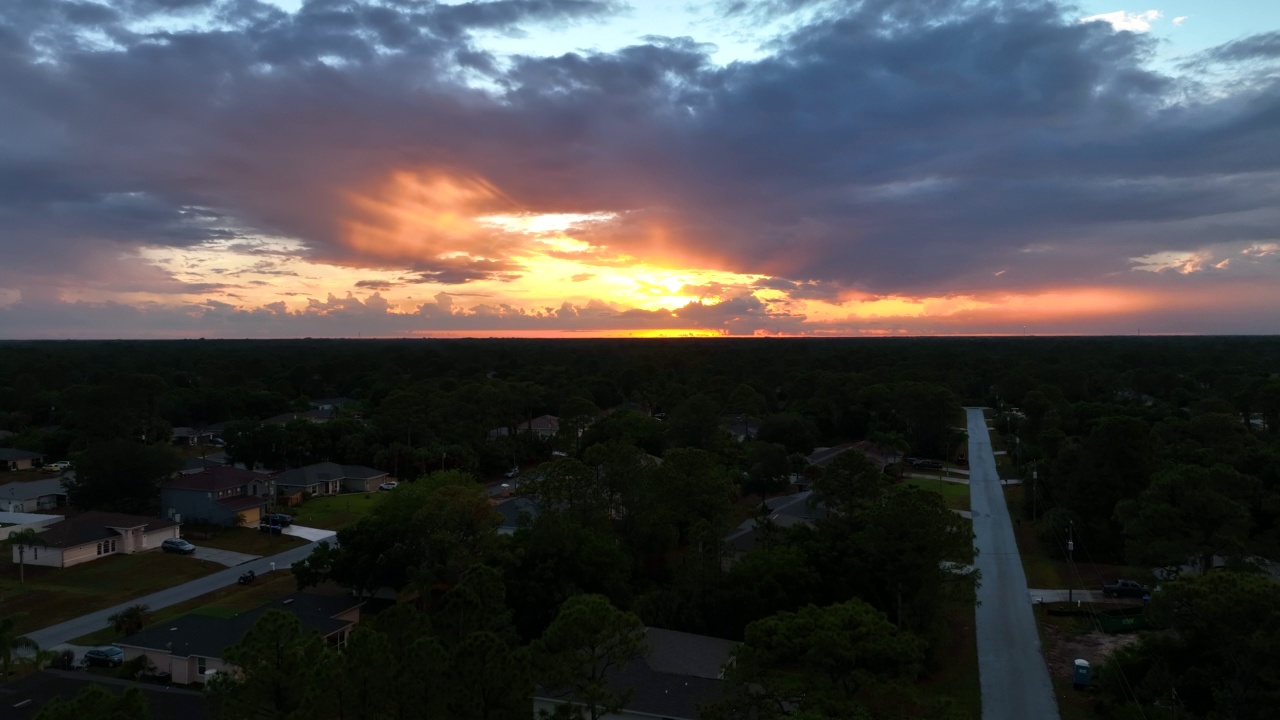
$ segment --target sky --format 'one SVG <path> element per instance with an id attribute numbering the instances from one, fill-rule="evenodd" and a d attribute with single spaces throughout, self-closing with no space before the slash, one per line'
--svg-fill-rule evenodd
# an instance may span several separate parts
<path id="1" fill-rule="evenodd" d="M 1270 0 L 1145 0 L 1139 5 L 1045 0 L 482 0 L 5 0 L 0 3 L 0 338 L 864 336 L 1002 334 L 1280 334 L 1280 4 Z"/>

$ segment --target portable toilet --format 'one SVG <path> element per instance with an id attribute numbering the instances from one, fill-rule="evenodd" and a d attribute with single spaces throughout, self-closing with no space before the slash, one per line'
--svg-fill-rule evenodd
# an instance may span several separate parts
<path id="1" fill-rule="evenodd" d="M 1089 687 L 1091 682 L 1091 674 L 1089 662 L 1083 659 L 1076 659 L 1074 662 L 1074 676 L 1073 680 L 1074 686 L 1077 690 Z"/>

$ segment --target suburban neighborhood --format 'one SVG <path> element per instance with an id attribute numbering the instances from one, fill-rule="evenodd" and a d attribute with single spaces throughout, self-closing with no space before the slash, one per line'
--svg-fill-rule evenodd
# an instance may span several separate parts
<path id="1" fill-rule="evenodd" d="M 1193 633 L 1166 602 L 1214 602 L 1204 589 L 1231 582 L 1260 600 L 1275 593 L 1277 572 L 1263 503 L 1272 480 L 1245 475 L 1258 453 L 1276 452 L 1275 419 L 1265 411 L 1245 421 L 1214 400 L 1214 383 L 1190 384 L 1206 407 L 1185 421 L 1152 393 L 1111 391 L 1068 402 L 1024 365 L 967 396 L 967 386 L 805 371 L 768 385 L 745 372 L 726 384 L 709 345 L 697 393 L 675 379 L 666 392 L 604 374 L 565 395 L 490 369 L 486 354 L 460 350 L 475 372 L 369 385 L 326 380 L 322 402 L 283 396 L 245 416 L 219 408 L 151 415 L 184 379 L 147 380 L 154 393 L 123 426 L 153 429 L 98 439 L 78 419 L 106 410 L 90 404 L 22 426 L 11 405 L 0 482 L 0 529 L 10 569 L 0 574 L 0 618 L 11 650 L 0 696 L 21 719 L 77 701 L 211 717 L 254 717 L 249 698 L 273 697 L 274 710 L 344 718 L 359 702 L 409 708 L 413 717 L 533 718 L 558 715 L 613 720 L 769 717 L 770 707 L 867 708 L 891 701 L 904 717 L 1090 718 L 1114 701 L 1126 656 Z M 1198 508 L 1219 494 L 1232 513 L 1219 536 L 1190 534 Z M 264 360 L 289 367 L 301 357 L 287 343 L 262 350 Z M 808 685 L 821 672 L 857 672 L 858 685 Z M 917 362 L 945 363 L 922 345 L 889 350 Z M 1066 421 L 1061 414 L 1105 406 L 1114 414 Z M 865 350 L 852 347 L 832 357 L 862 367 Z M 752 350 L 810 363 L 784 345 Z M 1194 505 L 1178 506 L 1180 486 L 1202 494 Z M 1081 496 L 1072 492 L 1100 476 L 1113 478 Z M 1001 345 L 964 349 L 977 361 Z M 592 348 L 562 362 L 590 362 Z M 141 382 L 118 373 L 104 383 Z M 1137 382 L 1118 368 L 1113 383 Z M 668 361 L 689 362 L 676 345 Z M 289 660 L 266 662 L 267 647 Z M 111 348 L 85 348 L 109 360 Z"/>

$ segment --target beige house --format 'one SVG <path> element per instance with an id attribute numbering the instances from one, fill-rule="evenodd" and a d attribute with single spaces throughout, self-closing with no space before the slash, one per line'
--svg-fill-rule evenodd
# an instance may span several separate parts
<path id="1" fill-rule="evenodd" d="M 25 548 L 24 557 L 25 564 L 55 567 L 68 567 L 114 554 L 130 554 L 158 548 L 165 539 L 180 537 L 179 523 L 163 519 L 115 513 L 93 511 L 67 518 L 50 526 L 39 535 L 46 545 Z M 12 548 L 13 563 L 19 562 L 19 547 Z"/>
<path id="2" fill-rule="evenodd" d="M 43 458 L 40 454 L 13 448 L 0 448 L 0 470 L 26 470 L 40 467 L 43 463 Z"/>
<path id="3" fill-rule="evenodd" d="M 347 595 L 322 595 L 307 593 L 296 593 L 283 599 L 231 618 L 196 615 L 187 615 L 165 622 L 114 643 L 123 649 L 125 663 L 140 656 L 146 656 L 156 671 L 170 673 L 170 682 L 177 684 L 203 684 L 220 671 L 232 669 L 222 658 L 226 649 L 240 642 L 262 616 L 273 608 L 296 614 L 305 629 L 312 630 L 335 646 L 343 646 L 359 621 L 362 602 Z"/>

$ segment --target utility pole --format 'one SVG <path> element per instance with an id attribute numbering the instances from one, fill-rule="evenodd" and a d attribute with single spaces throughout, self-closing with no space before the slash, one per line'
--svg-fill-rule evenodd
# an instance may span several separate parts
<path id="1" fill-rule="evenodd" d="M 1074 547 L 1073 536 L 1073 520 L 1069 522 L 1069 534 L 1067 546 L 1069 566 L 1069 576 L 1068 580 L 1069 588 L 1069 602 L 1073 602 L 1073 588 L 1072 577 L 1074 577 L 1073 552 Z"/>

